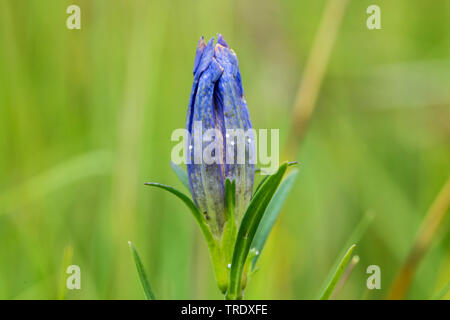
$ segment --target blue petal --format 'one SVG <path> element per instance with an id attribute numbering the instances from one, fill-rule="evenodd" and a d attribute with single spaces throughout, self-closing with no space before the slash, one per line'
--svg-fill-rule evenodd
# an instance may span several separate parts
<path id="1" fill-rule="evenodd" d="M 241 129 L 245 131 L 252 127 L 244 94 L 237 58 L 221 34 L 218 34 L 218 41 L 214 47 L 214 37 L 205 45 L 204 38 L 200 39 L 197 49 L 194 65 L 194 78 L 186 121 L 186 127 L 190 134 L 190 139 L 188 143 L 188 173 L 192 195 L 197 206 L 205 215 L 212 230 L 216 235 L 220 235 L 224 222 L 225 199 L 224 190 L 224 177 L 236 180 L 236 209 L 238 216 L 242 216 L 250 201 L 253 189 L 254 171 L 254 165 L 249 163 L 250 154 L 254 154 L 254 139 L 245 142 L 245 164 L 225 164 L 226 156 L 225 146 L 231 141 L 226 141 L 226 129 Z M 219 156 L 223 157 L 221 164 L 215 164 L 207 165 L 206 163 L 196 164 L 194 157 L 196 147 L 193 140 L 194 126 L 194 121 L 201 121 L 203 135 L 207 129 L 218 129 L 222 134 L 224 141 L 216 140 L 216 151 L 220 152 Z M 200 151 L 201 153 L 210 142 L 200 142 Z M 237 155 L 237 143 L 231 150 Z"/>
<path id="2" fill-rule="evenodd" d="M 197 70 L 206 45 L 204 41 L 204 37 L 202 36 L 199 41 L 198 44 L 195 57 L 193 72 L 195 76 L 195 74 Z"/>
<path id="3" fill-rule="evenodd" d="M 224 124 L 224 129 L 242 129 L 245 131 L 252 128 L 247 105 L 243 92 L 237 57 L 232 50 L 218 43 L 215 48 L 215 57 L 224 70 L 216 86 L 215 99 L 215 104 L 219 106 L 218 109 L 223 110 Z M 229 141 L 225 141 L 226 147 L 234 149 L 235 160 L 235 164 L 225 164 L 225 177 L 236 181 L 236 209 L 239 216 L 243 215 L 251 199 L 254 179 L 254 164 L 249 163 L 250 154 L 254 152 L 254 138 L 249 141 L 245 141 L 245 164 L 237 164 L 237 144 L 233 147 Z"/>
<path id="4" fill-rule="evenodd" d="M 202 55 L 199 62 L 197 67 L 194 73 L 194 79 L 198 79 L 205 70 L 207 69 L 211 62 L 214 54 L 214 38 L 213 39 L 212 37 L 206 46 L 203 50 Z"/>
<path id="5" fill-rule="evenodd" d="M 214 45 L 214 37 L 209 41 L 207 45 L 205 45 L 203 37 L 201 37 L 196 51 L 196 55 L 194 65 L 194 79 L 192 87 L 187 111 L 186 124 L 186 128 L 189 132 L 192 125 L 193 109 L 194 102 L 195 102 L 199 79 L 201 75 L 206 69 L 210 64 L 212 60 L 214 52 L 213 43 Z"/>
<path id="6" fill-rule="evenodd" d="M 215 85 L 223 70 L 213 57 L 208 67 L 201 75 L 196 92 L 196 97 L 192 112 L 192 121 L 188 129 L 191 134 L 190 141 L 191 148 L 188 147 L 188 164 L 187 166 L 192 195 L 196 204 L 200 211 L 204 213 L 214 233 L 219 235 L 222 230 L 224 219 L 224 208 L 225 202 L 223 172 L 222 174 L 222 164 L 214 164 L 208 165 L 203 162 L 200 164 L 195 164 L 194 156 L 196 147 L 194 143 L 194 121 L 200 121 L 202 125 L 202 135 L 209 129 L 213 129 L 217 127 L 217 114 L 213 102 L 213 97 Z M 211 142 L 202 143 L 202 151 Z"/>
<path id="7" fill-rule="evenodd" d="M 218 39 L 217 44 L 219 44 L 225 47 L 229 48 L 229 46 L 223 37 L 222 34 L 218 34 Z"/>

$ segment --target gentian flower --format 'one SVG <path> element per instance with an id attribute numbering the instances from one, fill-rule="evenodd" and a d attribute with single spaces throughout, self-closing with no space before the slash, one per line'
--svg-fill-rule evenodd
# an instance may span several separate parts
<path id="1" fill-rule="evenodd" d="M 248 108 L 244 95 L 237 57 L 219 33 L 216 45 L 213 38 L 206 44 L 203 37 L 199 40 L 194 63 L 194 78 L 187 113 L 186 128 L 183 132 L 183 137 L 187 137 L 186 147 L 187 173 L 177 164 L 171 163 L 175 172 L 185 186 L 189 183 L 192 199 L 181 191 L 173 187 L 152 181 L 145 184 L 168 191 L 184 202 L 198 224 L 208 247 L 218 287 L 227 299 L 241 299 L 250 273 L 254 272 L 255 264 L 283 202 L 295 178 L 294 172 L 283 181 L 288 166 L 296 163 L 283 163 L 276 172 L 262 179 L 253 195 L 255 152 L 256 136 L 250 121 Z M 135 248 L 131 246 L 141 279 L 146 279 Z M 146 293 L 151 290 L 148 281 L 142 281 Z M 274 196 L 278 197 L 276 206 L 269 206 Z M 283 183 L 283 188 L 278 187 Z"/>
<path id="2" fill-rule="evenodd" d="M 253 159 L 255 143 L 252 134 L 248 108 L 244 95 L 237 57 L 219 33 L 217 42 L 214 46 L 214 37 L 206 45 L 203 37 L 199 40 L 194 63 L 194 79 L 187 113 L 186 128 L 190 135 L 187 150 L 187 169 L 191 193 L 197 207 L 204 215 L 214 235 L 220 236 L 227 218 L 225 214 L 225 179 L 234 180 L 236 185 L 235 204 L 235 213 L 238 220 L 242 217 L 251 199 L 255 172 Z M 205 148 L 212 143 L 214 147 L 212 153 L 215 160 L 212 164 L 203 158 Z M 239 158 L 238 148 L 243 148 L 245 159 Z M 248 135 L 237 137 L 229 132 L 245 133 Z M 205 139 L 212 130 L 217 133 Z"/>

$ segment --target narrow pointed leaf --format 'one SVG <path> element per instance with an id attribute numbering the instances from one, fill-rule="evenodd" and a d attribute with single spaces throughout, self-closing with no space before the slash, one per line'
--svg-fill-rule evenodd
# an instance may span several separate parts
<path id="1" fill-rule="evenodd" d="M 289 165 L 285 163 L 281 165 L 276 173 L 268 177 L 264 183 L 254 196 L 247 209 L 242 220 L 238 233 L 235 246 L 233 253 L 230 274 L 230 283 L 227 295 L 228 299 L 242 299 L 242 275 L 251 244 L 262 217 L 268 205 L 279 185 Z"/>
<path id="2" fill-rule="evenodd" d="M 181 181 L 188 191 L 190 191 L 189 178 L 188 180 L 187 172 L 180 166 L 172 162 L 170 163 L 173 170 L 179 179 Z"/>
<path id="3" fill-rule="evenodd" d="M 148 278 L 145 271 L 142 263 L 137 251 L 131 241 L 128 242 L 128 243 L 136 266 L 140 281 L 141 284 L 144 292 L 144 294 L 147 300 L 156 300 L 156 297 L 153 291 Z"/>
<path id="4" fill-rule="evenodd" d="M 256 193 L 270 175 L 265 175 L 261 180 L 255 189 L 254 194 L 256 194 Z M 287 165 L 288 167 L 293 166 L 298 164 L 298 162 L 296 161 L 290 161 L 292 162 L 287 162 Z M 260 168 L 256 168 L 255 171 L 255 173 L 258 173 L 262 171 L 262 169 Z"/>
<path id="5" fill-rule="evenodd" d="M 353 270 L 359 262 L 360 261 L 360 257 L 358 255 L 354 255 L 350 262 L 349 263 L 340 279 L 337 284 L 331 296 L 330 295 L 330 300 L 335 300 L 337 296 L 344 286 L 349 278 Z"/>
<path id="6" fill-rule="evenodd" d="M 215 242 L 214 238 L 207 225 L 203 216 L 199 211 L 191 199 L 186 195 L 180 191 L 170 186 L 158 183 L 145 183 L 145 185 L 151 186 L 163 189 L 173 194 L 183 201 L 190 210 L 202 231 L 204 235 L 208 245 L 210 248 L 214 246 Z"/>
<path id="7" fill-rule="evenodd" d="M 294 183 L 298 173 L 298 170 L 293 171 L 281 182 L 279 187 L 275 193 L 268 206 L 260 223 L 252 243 L 251 248 L 255 250 L 255 255 L 252 261 L 252 269 L 254 268 L 264 246 L 268 236 L 270 233 L 277 219 L 283 205 Z"/>
<path id="8" fill-rule="evenodd" d="M 343 248 L 338 255 L 334 264 L 326 278 L 320 292 L 322 293 L 331 280 L 334 274 L 334 270 L 336 270 L 340 262 L 341 257 L 345 254 L 347 249 L 354 243 L 359 243 L 362 238 L 373 220 L 375 215 L 372 211 L 368 211 L 360 220 L 356 226 L 354 230 L 343 246 Z"/>
<path id="9" fill-rule="evenodd" d="M 265 175 L 261 180 L 255 189 L 254 194 L 255 195 L 258 191 L 260 188 L 264 183 L 270 175 Z"/>
<path id="10" fill-rule="evenodd" d="M 332 294 L 343 273 L 347 266 L 349 262 L 353 252 L 356 246 L 354 243 L 348 250 L 341 260 L 339 264 L 337 269 L 336 269 L 332 278 L 321 295 L 319 300 L 328 300 Z"/>

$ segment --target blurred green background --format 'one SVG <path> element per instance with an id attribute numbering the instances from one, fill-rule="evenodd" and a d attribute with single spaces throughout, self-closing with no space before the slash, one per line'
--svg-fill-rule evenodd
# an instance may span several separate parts
<path id="1" fill-rule="evenodd" d="M 196 44 L 202 34 L 208 39 L 220 31 L 238 56 L 254 128 L 280 128 L 280 145 L 284 148 L 290 129 L 294 100 L 325 6 L 326 1 L 272 0 L 227 1 L 23 0 L 1 0 L 0 7 L 0 299 L 139 299 L 144 298 L 127 244 L 132 239 L 141 256 L 158 297 L 168 299 L 189 299 L 222 298 L 216 287 L 206 247 L 196 224 L 181 202 L 165 192 L 144 187 L 143 182 L 156 181 L 183 188 L 170 168 L 171 132 L 183 126 L 192 82 L 192 69 Z M 338 297 L 348 299 L 384 299 L 412 245 L 422 219 L 446 181 L 450 171 L 450 1 L 395 0 L 349 1 L 323 80 L 317 104 L 296 158 L 300 163 L 299 176 L 260 259 L 260 269 L 247 288 L 246 299 L 295 299 L 316 298 L 333 264 L 359 221 L 369 210 L 376 216 L 356 248 L 360 260 Z M 450 280 L 450 226 L 448 217 L 441 225 L 414 278 L 408 298 L 430 298 Z M 64 291 L 67 265 L 74 264 L 81 266 L 81 290 Z M 66 29 L 66 7 L 72 3 L 81 6 L 82 30 Z M 381 7 L 382 30 L 368 30 L 366 8 L 373 3 Z M 366 289 L 366 268 L 370 265 L 381 266 L 381 290 Z"/>

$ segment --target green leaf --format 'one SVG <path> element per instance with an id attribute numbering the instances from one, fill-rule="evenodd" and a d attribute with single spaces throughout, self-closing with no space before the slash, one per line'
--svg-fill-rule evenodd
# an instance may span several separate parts
<path id="1" fill-rule="evenodd" d="M 232 257 L 229 288 L 227 294 L 227 299 L 242 299 L 242 277 L 245 264 L 253 239 L 262 217 L 268 205 L 279 185 L 289 165 L 285 163 L 281 165 L 276 173 L 268 177 L 256 193 L 249 205 L 243 217 L 238 233 Z"/>
<path id="2" fill-rule="evenodd" d="M 361 219 L 352 233 L 345 243 L 342 250 L 337 257 L 335 262 L 328 275 L 322 287 L 321 293 L 324 292 L 326 286 L 330 282 L 333 275 L 340 262 L 340 257 L 342 257 L 350 246 L 355 243 L 359 243 L 359 242 L 365 233 L 369 226 L 373 220 L 375 215 L 372 211 L 368 211 Z"/>
<path id="3" fill-rule="evenodd" d="M 255 250 L 255 255 L 252 261 L 252 268 L 253 270 L 259 257 L 261 253 L 266 241 L 277 219 L 283 205 L 293 185 L 298 173 L 298 170 L 293 171 L 281 182 L 279 187 L 275 193 L 268 206 L 260 223 L 252 243 L 251 248 Z"/>
<path id="4" fill-rule="evenodd" d="M 264 183 L 266 180 L 270 175 L 265 175 L 262 179 L 257 186 L 254 191 L 254 194 L 256 194 L 256 193 Z M 287 166 L 289 167 L 295 165 L 299 164 L 298 163 L 297 161 L 290 161 L 292 162 L 287 162 Z M 256 168 L 255 171 L 255 173 L 261 172 L 262 171 L 261 168 Z"/>
<path id="5" fill-rule="evenodd" d="M 175 195 L 184 202 L 191 212 L 198 224 L 204 236 L 207 243 L 213 265 L 217 283 L 219 288 L 221 292 L 225 292 L 227 287 L 228 281 L 228 271 L 226 263 L 223 258 L 223 253 L 219 243 L 214 236 L 210 230 L 203 215 L 197 208 L 191 199 L 186 195 L 173 187 L 158 183 L 147 183 L 144 185 L 160 188 L 169 192 Z"/>
<path id="6" fill-rule="evenodd" d="M 341 260 L 339 264 L 337 269 L 336 269 L 332 278 L 321 295 L 320 300 L 328 300 L 333 292 L 337 284 L 348 264 L 350 260 L 352 254 L 356 246 L 354 243 L 348 250 Z"/>
<path id="7" fill-rule="evenodd" d="M 215 246 L 215 242 L 214 237 L 211 232 L 205 221 L 204 217 L 197 208 L 191 199 L 186 195 L 173 187 L 166 185 L 158 183 L 151 183 L 144 183 L 146 185 L 163 189 L 170 192 L 176 196 L 185 203 L 185 204 L 189 209 L 197 222 L 206 240 L 209 247 L 211 248 Z"/>
<path id="8" fill-rule="evenodd" d="M 255 189 L 254 194 L 254 196 L 261 187 L 270 175 L 265 175 L 261 180 Z"/>
<path id="9" fill-rule="evenodd" d="M 173 170 L 179 179 L 183 184 L 190 193 L 190 185 L 187 173 L 182 167 L 172 162 L 170 163 Z"/>
<path id="10" fill-rule="evenodd" d="M 153 291 L 149 281 L 140 258 L 134 246 L 130 240 L 128 243 L 134 260 L 135 262 L 139 277 L 144 293 L 145 296 L 147 300 L 156 300 L 156 297 Z"/>

